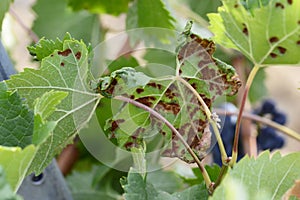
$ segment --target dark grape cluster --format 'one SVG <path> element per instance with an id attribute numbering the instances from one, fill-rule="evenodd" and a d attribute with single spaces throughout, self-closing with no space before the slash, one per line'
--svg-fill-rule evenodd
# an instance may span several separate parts
<path id="1" fill-rule="evenodd" d="M 268 149 L 271 151 L 275 149 L 281 148 L 284 144 L 284 138 L 276 132 L 274 128 L 267 126 L 259 125 L 258 128 L 258 135 L 257 140 L 258 150 L 264 150 Z M 227 154 L 228 155 L 232 155 L 232 148 L 234 137 L 236 122 L 236 116 L 231 116 L 227 115 L 220 118 L 224 123 L 221 131 L 221 135 Z M 286 115 L 276 109 L 276 105 L 274 101 L 270 100 L 266 100 L 262 102 L 261 108 L 254 110 L 254 114 L 258 115 L 263 116 L 269 115 L 271 120 L 280 124 L 283 125 L 286 123 Z M 221 157 L 218 145 L 216 144 L 212 151 L 213 158 L 214 162 L 220 165 L 222 164 Z M 233 104 L 227 103 L 222 106 L 222 108 L 228 111 L 237 111 L 237 108 Z M 244 154 L 242 142 L 240 137 L 239 145 L 238 160 L 242 158 Z"/>
<path id="2" fill-rule="evenodd" d="M 280 135 L 278 135 L 278 134 L 274 128 L 268 126 L 264 126 L 259 128 L 258 133 L 257 142 L 258 146 L 258 150 L 264 150 L 268 149 L 271 151 L 275 149 L 281 148 L 284 144 L 284 138 Z M 287 120 L 285 114 L 277 110 L 275 102 L 271 100 L 265 100 L 262 104 L 261 108 L 258 109 L 254 111 L 254 113 L 261 116 L 270 115 L 271 120 L 280 124 L 283 125 L 285 124 Z"/>

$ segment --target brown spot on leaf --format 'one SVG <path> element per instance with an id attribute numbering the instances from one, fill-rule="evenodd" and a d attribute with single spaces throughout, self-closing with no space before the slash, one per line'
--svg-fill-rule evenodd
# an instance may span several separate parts
<path id="1" fill-rule="evenodd" d="M 299 19 L 297 23 L 298 23 L 299 26 L 300 24 L 300 20 Z"/>
<path id="2" fill-rule="evenodd" d="M 78 61 L 81 57 L 81 52 L 79 50 L 75 55 L 75 56 Z"/>
<path id="3" fill-rule="evenodd" d="M 144 89 L 140 88 L 137 88 L 136 91 L 139 95 L 141 93 L 144 92 Z"/>
<path id="4" fill-rule="evenodd" d="M 161 106 L 162 106 L 165 111 L 169 111 L 173 113 L 175 115 L 177 115 L 179 113 L 180 109 L 180 105 L 177 103 L 168 103 L 161 101 L 159 101 L 158 105 Z"/>
<path id="5" fill-rule="evenodd" d="M 285 53 L 287 49 L 283 47 L 279 46 L 278 45 L 278 49 L 281 54 L 285 54 Z"/>
<path id="6" fill-rule="evenodd" d="M 131 99 L 135 99 L 135 96 L 134 95 L 130 95 L 129 99 L 130 98 Z"/>
<path id="7" fill-rule="evenodd" d="M 151 96 L 145 96 L 147 97 L 142 97 L 135 100 L 138 101 L 138 102 L 143 104 L 149 107 L 152 107 L 153 105 L 153 101 L 157 100 L 156 99 L 155 97 Z"/>
<path id="8" fill-rule="evenodd" d="M 71 52 L 72 53 L 71 49 L 67 49 L 63 51 L 58 51 L 58 55 L 64 56 L 68 56 Z"/>
<path id="9" fill-rule="evenodd" d="M 293 2 L 293 0 L 287 0 L 288 4 L 290 4 L 290 6 Z"/>
<path id="10" fill-rule="evenodd" d="M 298 40 L 297 43 L 297 45 L 300 45 L 300 40 Z"/>
<path id="11" fill-rule="evenodd" d="M 125 120 L 123 119 L 117 119 L 119 120 L 112 121 L 111 126 L 111 130 L 112 132 L 116 130 L 119 126 L 119 124 L 125 122 Z"/>
<path id="12" fill-rule="evenodd" d="M 239 6 L 240 5 L 236 4 L 235 3 L 234 8 L 238 8 Z"/>
<path id="13" fill-rule="evenodd" d="M 52 54 L 49 56 L 53 57 L 55 55 Z"/>
<path id="14" fill-rule="evenodd" d="M 60 66 L 64 67 L 64 65 L 65 65 L 63 61 L 62 63 L 61 61 Z"/>
<path id="15" fill-rule="evenodd" d="M 249 35 L 248 29 L 246 25 L 247 24 L 242 23 L 244 24 L 242 24 L 244 28 L 243 28 L 242 32 L 247 36 Z"/>
<path id="16" fill-rule="evenodd" d="M 159 90 L 163 87 L 161 86 L 163 85 L 157 84 L 155 82 L 151 82 L 147 84 L 149 86 L 154 88 L 158 88 Z"/>
<path id="17" fill-rule="evenodd" d="M 277 56 L 278 55 L 274 53 L 270 53 L 270 55 L 272 58 L 276 58 Z"/>
<path id="18" fill-rule="evenodd" d="M 277 37 L 272 37 L 268 40 L 272 43 L 274 43 L 279 41 L 279 38 Z"/>
<path id="19" fill-rule="evenodd" d="M 284 9 L 285 8 L 283 4 L 279 2 L 278 1 L 275 5 L 276 8 L 279 8 Z"/>

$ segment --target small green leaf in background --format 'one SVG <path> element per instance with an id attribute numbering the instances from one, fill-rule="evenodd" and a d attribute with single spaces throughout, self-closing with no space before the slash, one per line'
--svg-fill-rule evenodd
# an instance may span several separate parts
<path id="1" fill-rule="evenodd" d="M 221 168 L 217 165 L 215 164 L 211 166 L 207 165 L 205 167 L 206 170 L 209 175 L 210 179 L 211 177 L 212 182 L 215 182 L 217 179 L 219 175 Z M 197 178 L 198 183 L 203 181 L 203 175 L 201 173 L 199 168 L 194 168 L 192 169 Z"/>
<path id="2" fill-rule="evenodd" d="M 8 91 L 4 82 L 0 82 L 0 141 L 0 145 L 5 146 L 15 147 L 17 146 L 23 148 L 31 144 L 32 144 L 33 125 L 34 121 L 33 113 L 28 107 L 21 99 L 16 90 Z"/>
<path id="3" fill-rule="evenodd" d="M 4 17 L 6 13 L 9 9 L 10 3 L 14 1 L 12 0 L 1 0 L 0 3 L 0 33 L 2 30 L 2 24 Z"/>
<path id="4" fill-rule="evenodd" d="M 42 116 L 47 117 L 47 121 L 56 123 L 57 125 L 51 134 L 46 137 L 43 143 L 38 145 L 38 151 L 32 164 L 29 171 L 33 171 L 38 174 L 52 161 L 53 157 L 63 149 L 68 143 L 72 142 L 72 137 L 77 133 L 77 129 L 82 127 L 89 119 L 95 108 L 96 101 L 100 99 L 100 95 L 96 94 L 90 90 L 89 81 L 89 67 L 88 60 L 90 55 L 86 45 L 82 41 L 80 42 L 73 39 L 68 39 L 63 41 L 63 49 L 54 51 L 51 56 L 46 57 L 42 59 L 40 68 L 38 70 L 30 69 L 26 69 L 19 74 L 10 77 L 12 78 L 6 81 L 8 88 L 17 90 L 21 97 L 26 99 L 29 105 L 33 110 L 36 99 L 42 97 L 45 93 L 54 94 L 49 100 L 49 96 L 43 97 L 50 102 L 55 103 L 51 107 L 53 113 L 45 112 L 41 112 Z M 45 52 L 43 48 L 37 50 L 37 54 Z M 54 113 L 53 108 L 60 100 L 62 102 L 56 106 Z M 63 99 L 65 93 L 69 95 Z M 39 101 L 43 105 L 43 99 Z M 41 47 L 47 48 L 46 45 Z M 47 105 L 41 107 L 49 107 Z M 57 95 L 60 96 L 57 100 Z"/>
<path id="5" fill-rule="evenodd" d="M 126 30 L 129 30 L 138 28 L 158 28 L 151 31 L 146 31 L 148 30 L 142 31 L 142 30 L 130 32 L 130 39 L 131 39 L 130 43 L 133 44 L 142 39 L 149 43 L 160 40 L 161 41 L 167 40 L 167 34 L 170 34 L 170 32 L 164 32 L 161 28 L 167 29 L 174 30 L 175 26 L 174 25 L 175 20 L 174 19 L 166 8 L 162 0 L 144 0 L 142 1 L 138 0 L 134 0 L 127 13 L 126 24 Z M 154 41 L 153 38 L 157 38 Z"/>
<path id="6" fill-rule="evenodd" d="M 31 162 L 35 155 L 36 149 L 33 145 L 30 145 L 23 149 L 22 149 L 18 147 L 6 147 L 0 146 L 0 164 L 3 168 L 6 174 L 6 178 L 14 192 L 18 189 L 24 179 L 28 174 L 27 173 L 28 168 Z"/>
<path id="7" fill-rule="evenodd" d="M 112 72 L 120 69 L 124 67 L 134 67 L 139 66 L 139 64 L 137 60 L 132 56 L 127 57 L 123 56 L 120 57 L 115 60 L 111 61 L 109 61 L 109 63 L 108 68 L 110 72 Z"/>
<path id="8" fill-rule="evenodd" d="M 7 181 L 6 179 L 6 175 L 5 172 L 1 166 L 0 164 L 0 195 L 1 199 L 6 200 L 21 200 L 22 198 L 14 193 L 11 188 L 11 187 Z"/>
<path id="9" fill-rule="evenodd" d="M 218 14 L 208 14 L 211 24 L 210 28 L 215 35 L 214 40 L 225 47 L 237 49 L 250 59 L 253 63 L 261 65 L 268 64 L 300 64 L 300 40 L 299 36 L 300 32 L 300 1 L 289 1 L 285 0 L 271 1 L 261 1 L 257 0 L 249 1 L 239 1 L 223 0 L 223 6 L 218 9 Z"/>
<path id="10" fill-rule="evenodd" d="M 85 9 L 91 12 L 92 13 L 103 13 L 107 14 L 118 15 L 127 11 L 128 9 L 128 5 L 131 0 L 68 0 L 68 5 L 70 6 L 76 11 Z"/>
<path id="11" fill-rule="evenodd" d="M 300 179 L 300 153 L 292 153 L 283 157 L 278 151 L 270 158 L 270 153 L 267 151 L 261 154 L 257 159 L 245 157 L 235 165 L 233 169 L 230 170 L 219 186 L 215 191 L 213 196 L 211 199 L 233 199 L 234 195 L 239 197 L 234 199 L 246 199 L 252 200 L 261 199 L 281 199 L 284 194 L 294 185 L 294 181 Z"/>
<path id="12" fill-rule="evenodd" d="M 221 0 L 212 0 L 208 1 L 200 0 L 187 0 L 187 3 L 191 10 L 198 14 L 199 15 L 206 20 L 208 20 L 207 14 L 209 13 L 216 12 L 218 7 L 222 5 Z"/>
<path id="13" fill-rule="evenodd" d="M 67 6 L 67 2 L 64 0 L 50 0 L 52 1 L 44 0 L 37 0 L 35 4 L 32 8 L 36 15 L 37 15 L 33 25 L 32 30 L 40 37 L 45 37 L 54 40 L 58 37 L 63 38 L 66 32 L 69 32 L 73 37 L 83 39 L 87 43 L 100 42 L 96 40 L 99 33 L 100 28 L 98 16 L 94 14 L 91 14 L 86 11 L 73 12 L 72 9 Z M 94 42 L 94 36 L 96 39 Z"/>

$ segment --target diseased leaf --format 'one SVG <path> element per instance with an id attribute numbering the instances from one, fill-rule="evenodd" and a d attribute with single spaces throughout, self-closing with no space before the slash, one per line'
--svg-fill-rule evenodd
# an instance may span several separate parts
<path id="1" fill-rule="evenodd" d="M 5 172 L 1 166 L 0 167 L 0 193 L 1 199 L 10 200 L 21 200 L 22 198 L 14 193 L 11 188 L 11 187 L 8 183 L 6 179 L 6 175 Z"/>
<path id="2" fill-rule="evenodd" d="M 72 39 L 63 41 L 63 50 L 56 50 L 49 56 L 42 59 L 40 70 L 26 69 L 20 74 L 12 76 L 10 80 L 6 81 L 8 88 L 17 90 L 21 97 L 25 98 L 32 109 L 34 107 L 34 103 L 37 98 L 41 98 L 36 106 L 40 108 L 46 108 L 51 110 L 37 112 L 43 118 L 47 118 L 47 122 L 53 122 L 57 124 L 52 133 L 48 135 L 46 139 L 42 139 L 43 143 L 39 144 L 36 156 L 31 164 L 29 171 L 33 171 L 38 174 L 50 163 L 54 156 L 62 150 L 62 148 L 72 141 L 72 137 L 77 133 L 77 129 L 80 129 L 89 119 L 95 108 L 96 102 L 101 97 L 90 90 L 88 81 L 89 67 L 88 63 L 89 53 L 85 44 Z M 48 103 L 53 103 L 48 105 L 43 105 L 48 97 Z M 38 51 L 44 51 L 42 48 Z M 65 97 L 67 92 L 69 96 Z M 46 92 L 50 92 L 44 96 Z M 55 110 L 52 109 L 56 106 Z"/>
<path id="3" fill-rule="evenodd" d="M 85 9 L 93 13 L 102 13 L 107 14 L 118 15 L 127 11 L 128 7 L 128 5 L 131 0 L 68 0 L 68 5 L 70 6 L 76 11 L 80 10 Z"/>
<path id="4" fill-rule="evenodd" d="M 13 147 L 18 146 L 22 148 L 32 144 L 33 124 L 34 118 L 33 113 L 28 107 L 21 99 L 16 91 L 8 91 L 6 86 L 4 82 L 0 82 L 0 141 L 0 145 L 5 146 Z"/>
<path id="5" fill-rule="evenodd" d="M 227 94 L 231 95 L 235 94 L 240 86 L 240 82 L 233 68 L 213 58 L 214 46 L 213 42 L 199 37 L 194 34 L 190 34 L 189 29 L 183 35 L 183 41 L 178 48 L 176 73 L 172 76 L 168 76 L 152 78 L 134 70 L 133 68 L 123 68 L 112 73 L 110 77 L 101 78 L 99 83 L 98 92 L 107 97 L 114 97 L 120 95 L 127 97 L 147 106 L 159 113 L 169 121 L 180 133 L 186 141 L 199 157 L 204 157 L 210 146 L 210 139 L 211 135 L 206 115 L 196 96 L 185 84 L 186 82 L 191 85 L 202 98 L 210 109 L 215 97 Z M 117 140 L 119 146 L 128 149 L 134 147 L 143 145 L 143 141 L 149 142 L 154 141 L 161 141 L 157 144 L 157 148 L 161 148 L 162 155 L 170 157 L 177 157 L 187 162 L 193 162 L 193 159 L 175 134 L 171 132 L 169 128 L 159 120 L 151 115 L 147 112 L 128 103 L 121 103 L 113 106 L 113 119 L 108 120 L 105 128 L 111 131 L 110 137 Z"/>
<path id="6" fill-rule="evenodd" d="M 22 150 L 21 148 L 17 147 L 6 147 L 0 146 L 0 164 L 3 168 L 6 174 L 6 178 L 14 192 L 17 191 L 18 188 L 27 174 L 27 171 L 30 164 L 35 155 L 36 149 L 37 148 L 32 145 L 28 146 Z"/>
<path id="7" fill-rule="evenodd" d="M 236 0 L 238 1 L 223 0 L 223 6 L 218 9 L 219 14 L 209 14 L 211 29 L 215 35 L 215 41 L 229 48 L 234 48 L 240 51 L 252 61 L 253 63 L 262 65 L 267 64 L 295 64 L 300 63 L 300 41 L 299 37 L 300 31 L 300 1 L 285 0 L 271 1 L 257 1 L 259 0 L 248 1 Z"/>
<path id="8" fill-rule="evenodd" d="M 234 198 L 236 199 L 281 199 L 284 194 L 293 186 L 295 180 L 299 179 L 300 175 L 299 169 L 300 165 L 300 153 L 293 153 L 282 157 L 280 153 L 276 152 L 270 159 L 270 153 L 266 151 L 261 154 L 257 159 L 246 157 L 239 161 L 232 170 L 230 170 L 228 174 L 221 183 L 214 193 L 213 197 L 210 199 L 234 199 L 231 197 L 237 194 L 240 198 Z M 241 198 L 241 190 L 244 198 Z M 238 189 L 237 186 L 238 186 L 244 189 Z M 232 188 L 237 188 L 233 191 Z M 229 188 L 231 188 L 229 193 Z"/>

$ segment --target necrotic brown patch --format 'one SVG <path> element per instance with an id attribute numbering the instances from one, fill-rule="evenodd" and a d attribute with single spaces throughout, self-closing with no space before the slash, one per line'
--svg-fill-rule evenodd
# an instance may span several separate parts
<path id="1" fill-rule="evenodd" d="M 277 37 L 272 37 L 268 40 L 272 43 L 274 43 L 279 41 L 279 38 Z"/>
<path id="2" fill-rule="evenodd" d="M 294 2 L 291 0 L 287 0 L 288 4 L 292 5 L 291 4 Z"/>
<path id="3" fill-rule="evenodd" d="M 283 47 L 279 46 L 278 45 L 278 49 L 281 54 L 285 54 L 285 53 L 287 49 Z"/>
<path id="4" fill-rule="evenodd" d="M 139 95 L 141 93 L 144 92 L 144 89 L 140 88 L 137 88 L 136 91 Z"/>
<path id="5" fill-rule="evenodd" d="M 81 52 L 78 51 L 75 55 L 75 56 L 78 61 L 81 57 Z"/>
<path id="6" fill-rule="evenodd" d="M 71 49 L 67 49 L 63 51 L 58 51 L 58 55 L 67 56 L 72 52 Z"/>
<path id="7" fill-rule="evenodd" d="M 278 55 L 274 53 L 270 53 L 270 55 L 272 58 L 276 58 L 277 56 Z"/>
<path id="8" fill-rule="evenodd" d="M 275 5 L 276 8 L 279 8 L 284 9 L 284 5 L 281 3 L 277 2 Z"/>
<path id="9" fill-rule="evenodd" d="M 244 23 L 242 24 L 244 27 L 242 31 L 247 37 L 249 33 L 246 25 Z"/>
<path id="10" fill-rule="evenodd" d="M 297 43 L 297 45 L 300 45 L 300 40 L 298 40 Z"/>
<path id="11" fill-rule="evenodd" d="M 61 62 L 60 65 L 61 66 L 63 67 L 65 65 L 64 62 Z"/>

